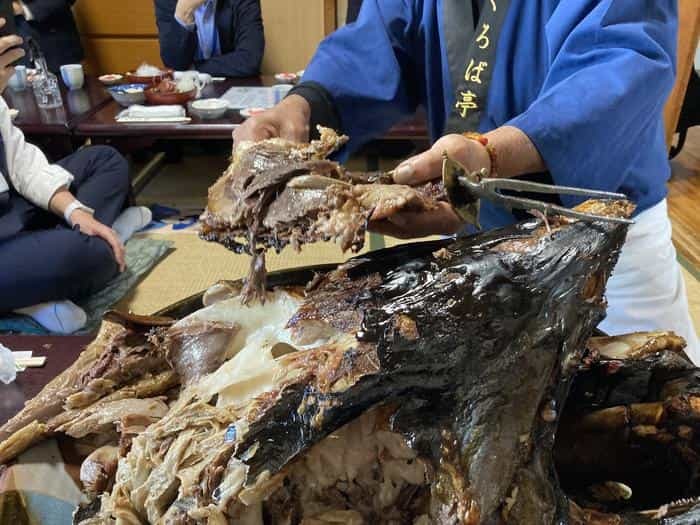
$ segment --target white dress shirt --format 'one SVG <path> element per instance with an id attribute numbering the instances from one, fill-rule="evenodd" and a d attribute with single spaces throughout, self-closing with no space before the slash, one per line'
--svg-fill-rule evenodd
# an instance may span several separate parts
<path id="1" fill-rule="evenodd" d="M 0 132 L 4 143 L 7 168 L 8 173 L 0 173 L 0 193 L 10 190 L 5 176 L 9 178 L 16 191 L 32 203 L 44 209 L 48 209 L 49 202 L 58 189 L 69 186 L 73 180 L 73 176 L 67 171 L 58 165 L 49 163 L 42 151 L 37 147 L 26 142 L 23 133 L 12 122 L 6 102 L 0 96 Z"/>

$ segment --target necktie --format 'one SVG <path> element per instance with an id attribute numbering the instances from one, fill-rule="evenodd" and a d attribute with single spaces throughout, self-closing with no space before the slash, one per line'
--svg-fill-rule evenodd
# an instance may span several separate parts
<path id="1" fill-rule="evenodd" d="M 216 26 L 216 12 L 217 0 L 207 0 L 205 3 L 196 9 L 194 14 L 199 46 L 198 53 L 200 59 L 208 59 L 216 55 L 220 54 L 218 32 Z"/>

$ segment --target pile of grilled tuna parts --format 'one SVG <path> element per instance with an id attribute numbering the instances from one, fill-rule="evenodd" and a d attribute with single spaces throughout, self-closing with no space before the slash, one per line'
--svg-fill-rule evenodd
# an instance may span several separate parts
<path id="1" fill-rule="evenodd" d="M 438 183 L 415 188 L 390 184 L 379 175 L 354 175 L 326 158 L 344 140 L 326 129 L 320 141 L 301 146 L 274 139 L 239 147 L 229 169 L 211 189 L 202 236 L 252 256 L 251 274 L 244 280 L 220 283 L 154 317 L 108 314 L 98 335 L 69 369 L 56 378 L 0 430 L 0 463 L 8 463 L 37 442 L 61 434 L 95 450 L 82 463 L 81 476 L 88 501 L 74 512 L 75 524 L 408 524 L 700 524 L 698 473 L 700 455 L 700 373 L 683 353 L 684 341 L 671 333 L 641 333 L 607 338 L 594 330 L 605 314 L 604 290 L 626 236 L 627 225 L 550 217 L 547 227 L 538 219 L 471 236 L 405 245 L 353 258 L 343 264 L 265 274 L 264 250 L 331 239 L 348 248 L 361 248 L 368 219 L 403 210 L 429 209 L 443 198 Z M 583 203 L 582 207 L 610 216 L 629 217 L 633 206 L 623 201 Z"/>

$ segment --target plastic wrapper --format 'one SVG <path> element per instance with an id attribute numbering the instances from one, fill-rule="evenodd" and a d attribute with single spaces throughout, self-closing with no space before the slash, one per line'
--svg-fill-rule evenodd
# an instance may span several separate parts
<path id="1" fill-rule="evenodd" d="M 14 382 L 16 378 L 16 363 L 13 355 L 10 349 L 1 344 L 0 345 L 0 382 L 7 384 Z"/>

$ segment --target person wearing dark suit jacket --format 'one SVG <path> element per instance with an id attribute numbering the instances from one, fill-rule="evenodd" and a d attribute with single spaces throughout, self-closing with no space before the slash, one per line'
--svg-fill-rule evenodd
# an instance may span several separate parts
<path id="1" fill-rule="evenodd" d="M 264 50 L 264 34 L 259 0 L 155 0 L 156 19 L 159 31 L 161 57 L 165 65 L 176 70 L 185 70 L 192 67 L 197 70 L 215 76 L 238 77 L 254 76 L 259 74 Z"/>
<path id="2" fill-rule="evenodd" d="M 38 43 L 45 56 L 49 69 L 56 73 L 63 64 L 79 63 L 84 57 L 83 50 L 72 10 L 75 0 L 26 0 L 20 1 L 14 0 L 13 5 L 18 33 L 26 40 L 30 35 Z"/>
<path id="3" fill-rule="evenodd" d="M 362 0 L 348 0 L 348 3 L 346 15 L 346 24 L 354 23 L 357 19 L 362 5 Z"/>

